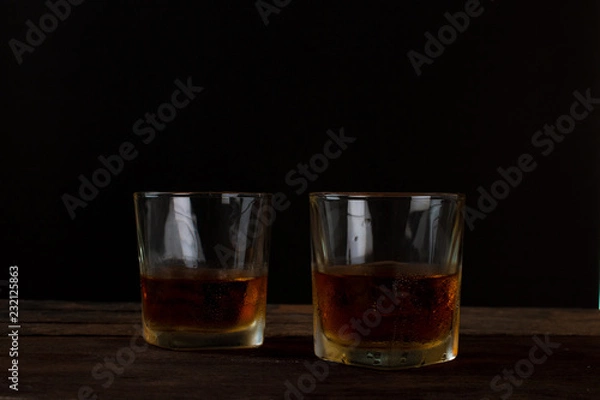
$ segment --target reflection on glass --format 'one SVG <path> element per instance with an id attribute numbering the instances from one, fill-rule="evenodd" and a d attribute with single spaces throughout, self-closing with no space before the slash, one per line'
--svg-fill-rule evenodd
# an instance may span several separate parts
<path id="1" fill-rule="evenodd" d="M 433 200 L 429 197 L 413 197 L 410 203 L 409 218 L 406 226 L 405 235 L 408 241 L 412 243 L 413 251 L 427 255 L 427 262 L 432 263 L 435 255 L 434 250 L 437 244 L 439 217 L 440 219 L 441 204 L 440 200 L 434 199 Z M 422 260 L 421 254 L 418 258 Z"/>
<path id="2" fill-rule="evenodd" d="M 348 245 L 347 252 L 347 260 L 352 264 L 359 264 L 367 262 L 372 254 L 373 250 L 371 215 L 367 201 L 358 200 L 360 201 L 348 201 L 348 210 L 347 241 Z"/>
<path id="3" fill-rule="evenodd" d="M 237 268 L 243 268 L 246 262 L 246 250 L 251 244 L 252 238 L 247 235 L 251 230 L 250 222 L 251 222 L 253 216 L 252 209 L 255 204 L 255 199 L 250 199 L 240 198 L 235 205 L 235 210 L 232 216 L 232 224 L 229 229 L 231 242 L 235 250 L 234 255 L 233 266 Z"/>
<path id="4" fill-rule="evenodd" d="M 182 197 L 174 197 L 171 202 L 169 212 L 165 224 L 165 233 L 164 237 L 165 245 L 165 258 L 170 259 L 182 259 L 186 267 L 193 268 L 197 267 L 198 263 L 202 263 L 206 261 L 203 251 L 199 234 L 196 227 L 196 219 L 191 208 L 190 198 Z"/>

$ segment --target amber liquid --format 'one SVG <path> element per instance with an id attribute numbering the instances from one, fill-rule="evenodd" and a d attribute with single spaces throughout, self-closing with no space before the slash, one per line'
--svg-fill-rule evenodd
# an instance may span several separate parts
<path id="1" fill-rule="evenodd" d="M 225 332 L 241 330 L 253 324 L 260 318 L 264 319 L 266 308 L 266 298 L 267 276 L 256 277 L 236 271 L 225 272 L 206 268 L 193 269 L 182 267 L 170 267 L 162 275 L 141 277 L 142 307 L 144 323 L 149 329 L 159 331 L 180 331 Z"/>
<path id="2" fill-rule="evenodd" d="M 324 334 L 329 340 L 344 345 L 355 344 L 360 337 L 359 347 L 404 347 L 413 348 L 434 346 L 447 338 L 458 319 L 459 275 L 455 274 L 446 275 L 437 273 L 435 266 L 393 263 L 377 263 L 373 264 L 327 267 L 327 273 L 315 271 L 313 275 L 314 294 L 317 316 Z M 358 321 L 358 326 L 352 327 L 352 321 Z"/>

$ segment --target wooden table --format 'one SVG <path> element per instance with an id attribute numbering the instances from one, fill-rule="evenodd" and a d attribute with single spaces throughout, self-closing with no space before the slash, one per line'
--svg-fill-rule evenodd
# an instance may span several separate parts
<path id="1" fill-rule="evenodd" d="M 569 399 L 600 399 L 600 310 L 586 309 L 462 308 L 459 357 L 453 362 L 404 371 L 380 371 L 322 362 L 313 355 L 311 306 L 305 305 L 269 305 L 265 344 L 258 349 L 229 351 L 178 352 L 147 346 L 139 335 L 140 307 L 133 303 L 91 303 L 19 300 L 18 358 L 7 356 L 13 341 L 6 335 L 0 340 L 2 357 L 0 399 L 69 399 L 86 398 L 109 399 L 303 399 L 316 398 L 339 399 L 501 399 Z M 18 392 L 8 389 L 7 371 L 13 359 L 18 360 Z M 541 342 L 550 342 L 545 349 L 530 351 Z M 310 372 L 316 362 L 319 367 L 315 374 Z M 3 320 L 7 328 L 9 323 L 5 316 Z"/>

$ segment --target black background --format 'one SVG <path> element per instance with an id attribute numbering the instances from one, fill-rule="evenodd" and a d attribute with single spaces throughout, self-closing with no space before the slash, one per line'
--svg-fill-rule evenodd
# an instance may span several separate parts
<path id="1" fill-rule="evenodd" d="M 264 24 L 254 2 L 87 1 L 71 9 L 71 15 L 18 65 L 8 42 L 13 38 L 24 42 L 29 18 L 39 27 L 39 18 L 49 11 L 42 1 L 2 1 L 3 89 L 2 226 L 3 266 L 19 265 L 21 298 L 112 300 L 139 300 L 138 272 L 132 192 L 145 190 L 214 191 L 220 190 L 284 192 L 292 202 L 290 209 L 278 214 L 273 230 L 269 287 L 270 303 L 308 303 L 310 299 L 308 191 L 445 191 L 466 193 L 468 206 L 477 209 L 478 187 L 488 188 L 500 178 L 496 168 L 515 165 L 520 154 L 530 153 L 537 164 L 496 208 L 465 233 L 462 299 L 465 305 L 597 307 L 598 301 L 599 200 L 598 109 L 582 122 L 546 157 L 530 142 L 535 132 L 569 111 L 576 90 L 598 96 L 598 12 L 594 1 L 562 2 L 481 1 L 484 11 L 417 77 L 406 54 L 410 49 L 423 53 L 426 31 L 433 33 L 447 23 L 443 13 L 463 11 L 465 1 L 429 1 L 321 2 L 293 0 Z M 77 196 L 80 174 L 89 178 L 100 165 L 97 157 L 113 155 L 128 140 L 140 151 L 85 208 L 77 208 L 75 220 L 70 218 L 61 198 L 66 193 Z M 148 145 L 132 132 L 134 122 L 170 99 L 175 79 L 188 80 L 205 89 Z M 284 181 L 287 173 L 323 150 L 327 129 L 337 130 L 357 139 L 300 195 Z"/>

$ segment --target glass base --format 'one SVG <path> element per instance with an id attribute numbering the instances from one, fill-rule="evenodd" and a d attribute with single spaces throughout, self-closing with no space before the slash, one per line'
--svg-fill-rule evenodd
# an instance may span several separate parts
<path id="1" fill-rule="evenodd" d="M 254 348 L 262 345 L 264 337 L 264 322 L 262 323 L 256 323 L 242 330 L 236 331 L 213 332 L 170 330 L 152 330 L 144 324 L 143 337 L 149 344 L 164 348 L 175 350 L 231 349 Z"/>
<path id="2" fill-rule="evenodd" d="M 412 368 L 447 362 L 456 358 L 458 351 L 458 334 L 450 336 L 429 346 L 413 347 L 392 347 L 370 346 L 365 343 L 361 343 L 356 346 L 340 344 L 330 340 L 321 332 L 315 333 L 314 348 L 316 356 L 325 360 L 345 364 L 384 370 L 392 370 Z"/>

